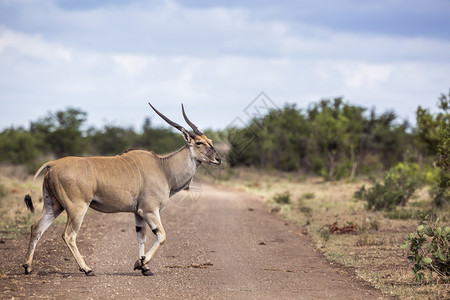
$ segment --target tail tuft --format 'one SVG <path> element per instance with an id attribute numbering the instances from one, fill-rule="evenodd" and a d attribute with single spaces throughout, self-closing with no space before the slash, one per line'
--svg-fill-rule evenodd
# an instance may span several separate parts
<path id="1" fill-rule="evenodd" d="M 28 209 L 33 213 L 34 213 L 34 207 L 32 201 L 32 199 L 30 193 L 27 193 L 27 194 L 24 199 L 24 201 Z"/>

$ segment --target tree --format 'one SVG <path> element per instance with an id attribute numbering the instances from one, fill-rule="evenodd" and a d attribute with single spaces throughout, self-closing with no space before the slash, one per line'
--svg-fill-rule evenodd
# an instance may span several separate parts
<path id="1" fill-rule="evenodd" d="M 39 142 L 34 135 L 22 128 L 15 128 L 11 127 L 6 129 L 0 133 L 0 161 L 4 161 L 9 162 L 15 164 L 26 164 L 29 168 L 33 168 L 33 163 L 38 156 L 42 154 L 39 148 Z"/>
<path id="2" fill-rule="evenodd" d="M 54 113 L 50 113 L 49 117 L 42 118 L 36 122 L 32 122 L 30 126 L 30 132 L 40 140 L 42 148 L 48 153 L 54 153 L 57 157 L 61 157 L 69 155 L 78 155 L 82 154 L 85 146 L 81 128 L 86 119 L 87 113 L 75 108 L 68 108 L 64 111 L 58 111 Z"/>
<path id="3" fill-rule="evenodd" d="M 232 166 L 240 164 L 247 165 L 254 165 L 265 168 L 273 168 L 285 171 L 295 171 L 302 167 L 307 169 L 310 163 L 306 160 L 309 132 L 308 126 L 304 115 L 293 105 L 287 105 L 282 109 L 272 110 L 266 115 L 262 117 L 253 119 L 248 126 L 241 128 L 228 128 L 228 140 L 232 148 L 228 154 L 228 160 Z"/>
<path id="4" fill-rule="evenodd" d="M 297 171 L 301 166 L 306 167 L 307 162 L 305 160 L 308 145 L 307 141 L 309 134 L 309 130 L 304 117 L 299 110 L 296 109 L 295 105 L 287 105 L 281 110 L 273 110 L 259 122 L 262 128 L 256 131 L 260 146 L 255 151 L 262 151 L 263 156 L 262 161 L 263 166 L 274 168 L 285 171 Z"/>
<path id="5" fill-rule="evenodd" d="M 146 118 L 144 122 L 142 130 L 143 132 L 141 136 L 136 140 L 136 146 L 145 148 L 155 152 L 159 154 L 163 154 L 174 151 L 183 146 L 186 143 L 179 133 L 174 133 L 171 129 L 161 128 L 155 128 L 151 126 L 151 122 L 149 118 Z"/>
<path id="6" fill-rule="evenodd" d="M 407 131 L 409 125 L 405 122 L 401 124 L 396 123 L 396 115 L 392 112 L 387 112 L 377 117 L 373 109 L 368 118 L 365 114 L 365 108 L 344 103 L 343 99 L 338 97 L 331 100 L 325 99 L 313 104 L 305 111 L 297 109 L 295 105 L 287 105 L 282 109 L 270 111 L 267 115 L 255 119 L 243 128 L 228 128 L 228 139 L 232 148 L 228 155 L 228 159 L 232 165 L 254 165 L 265 168 L 274 168 L 285 171 L 295 171 L 301 169 L 307 172 L 312 171 L 322 176 L 327 180 L 333 180 L 348 177 L 353 178 L 362 167 L 369 169 L 365 160 L 366 156 L 376 157 L 376 168 L 388 169 L 403 159 L 407 148 L 411 143 L 412 136 Z"/>
<path id="7" fill-rule="evenodd" d="M 111 125 L 106 125 L 100 130 L 91 129 L 87 137 L 89 146 L 91 147 L 91 152 L 101 155 L 115 155 L 120 153 L 134 146 L 138 137 L 132 128 L 123 128 Z"/>
<path id="8" fill-rule="evenodd" d="M 312 139 L 315 141 L 316 148 L 310 155 L 317 158 L 314 160 L 324 162 L 321 169 L 316 169 L 316 171 L 328 180 L 338 179 L 347 176 L 354 177 L 357 166 L 357 156 L 359 158 L 361 137 L 363 129 L 363 116 L 364 108 L 347 104 L 343 102 L 342 98 L 336 98 L 332 101 L 325 99 L 311 106 L 308 111 L 308 119 L 311 124 Z"/>
<path id="9" fill-rule="evenodd" d="M 417 121 L 418 141 L 426 153 L 435 157 L 435 163 L 438 168 L 438 173 L 435 185 L 432 190 L 433 199 L 436 206 L 440 207 L 450 203 L 450 191 L 449 193 L 450 182 L 450 115 L 449 111 L 450 107 L 450 90 L 448 95 L 442 94 L 439 99 L 438 106 L 441 111 L 435 115 L 431 114 L 430 111 L 419 106 L 416 113 L 417 117 Z"/>

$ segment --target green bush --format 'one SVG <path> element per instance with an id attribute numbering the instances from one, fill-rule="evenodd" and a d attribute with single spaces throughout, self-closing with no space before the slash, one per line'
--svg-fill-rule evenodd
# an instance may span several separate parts
<path id="1" fill-rule="evenodd" d="M 374 185 L 366 191 L 364 184 L 359 190 L 354 193 L 355 198 L 367 201 L 367 208 L 377 210 L 393 210 L 399 205 L 404 206 L 412 196 L 417 188 L 419 188 L 423 183 L 423 177 L 420 172 L 419 167 L 416 163 L 398 163 L 386 173 L 383 184 L 373 179 Z"/>
<path id="2" fill-rule="evenodd" d="M 450 114 L 450 90 L 448 95 L 442 94 L 438 103 L 439 113 L 433 115 L 430 111 L 419 106 L 416 113 L 417 119 L 417 136 L 416 143 L 421 150 L 427 154 L 435 157 L 435 165 L 438 169 L 438 173 L 432 185 L 431 191 L 433 199 L 434 206 L 442 208 L 450 203 L 450 193 L 449 189 L 450 185 Z"/>
<path id="3" fill-rule="evenodd" d="M 444 128 L 441 129 L 441 140 L 438 146 L 438 156 L 436 162 L 436 164 L 439 169 L 438 177 L 436 181 L 436 184 L 433 190 L 434 192 L 433 204 L 438 207 L 443 207 L 450 204 L 450 131 L 448 123 Z"/>
<path id="4" fill-rule="evenodd" d="M 325 243 L 329 241 L 331 234 L 329 228 L 328 228 L 324 226 L 318 230 L 318 233 L 320 237 Z"/>
<path id="5" fill-rule="evenodd" d="M 342 162 L 337 163 L 334 170 L 333 175 L 333 180 L 341 180 L 346 178 L 350 178 L 350 176 L 352 172 L 352 165 L 350 160 L 343 160 L 342 158 Z"/>
<path id="6" fill-rule="evenodd" d="M 433 278 L 434 272 L 442 282 L 447 283 L 450 281 L 450 227 L 446 226 L 438 227 L 439 218 L 435 222 L 431 222 L 429 217 L 424 217 L 419 223 L 416 231 L 407 235 L 404 242 L 401 247 L 406 250 L 409 244 L 408 255 L 408 259 L 415 265 L 411 268 L 415 275 L 415 279 L 420 282 L 422 282 L 425 275 L 424 271 L 430 271 L 430 282 Z"/>
<path id="7" fill-rule="evenodd" d="M 87 119 L 87 113 L 77 108 L 67 108 L 66 110 L 62 110 L 51 113 L 47 116 L 31 123 L 29 132 L 34 136 L 38 138 L 41 146 L 45 153 L 52 153 L 59 157 L 70 155 L 79 155 L 83 153 L 86 147 L 85 140 L 83 136 L 82 128 Z"/>
<path id="8" fill-rule="evenodd" d="M 276 194 L 273 198 L 274 201 L 279 204 L 289 204 L 291 201 L 291 197 L 289 192 L 287 191 L 285 192 L 280 194 Z"/>
<path id="9" fill-rule="evenodd" d="M 377 115 L 373 109 L 368 115 L 365 108 L 345 103 L 342 98 L 338 97 L 333 99 L 324 99 L 310 105 L 305 109 L 300 109 L 293 105 L 286 105 L 281 109 L 270 109 L 266 115 L 258 115 L 243 127 L 234 125 L 243 125 L 235 122 L 224 131 L 224 138 L 231 147 L 227 158 L 231 166 L 242 165 L 247 166 L 251 165 L 264 168 L 281 170 L 289 172 L 301 170 L 307 173 L 312 172 L 321 176 L 326 180 L 352 179 L 363 172 L 372 173 L 385 170 L 404 158 L 404 154 L 407 148 L 412 146 L 414 135 L 408 131 L 409 125 L 405 122 L 399 124 L 396 114 L 390 111 Z"/>
<path id="10" fill-rule="evenodd" d="M 29 164 L 33 162 L 41 153 L 39 149 L 39 142 L 34 135 L 22 128 L 11 128 L 4 129 L 0 134 L 0 162 L 8 162 L 14 164 Z"/>

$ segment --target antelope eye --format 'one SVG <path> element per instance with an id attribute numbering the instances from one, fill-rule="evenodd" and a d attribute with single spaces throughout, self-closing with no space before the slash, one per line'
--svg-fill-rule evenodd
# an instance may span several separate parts
<path id="1" fill-rule="evenodd" d="M 203 142 L 196 142 L 197 145 L 203 145 Z"/>

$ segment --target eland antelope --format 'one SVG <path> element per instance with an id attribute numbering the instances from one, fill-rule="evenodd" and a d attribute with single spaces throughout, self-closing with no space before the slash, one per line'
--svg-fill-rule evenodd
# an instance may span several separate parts
<path id="1" fill-rule="evenodd" d="M 42 235 L 58 215 L 65 210 L 67 214 L 67 221 L 63 235 L 63 239 L 69 248 L 81 271 L 88 275 L 95 275 L 85 262 L 76 245 L 76 238 L 86 212 L 89 207 L 95 210 L 106 213 L 127 212 L 134 213 L 139 252 L 139 257 L 134 266 L 145 275 L 153 275 L 147 265 L 161 245 L 165 242 L 166 236 L 160 217 L 160 212 L 164 207 L 171 196 L 184 189 L 188 189 L 194 175 L 202 163 L 220 165 L 221 159 L 213 146 L 213 142 L 204 135 L 187 117 L 182 104 L 183 118 L 192 129 L 192 133 L 178 124 L 170 120 L 156 109 L 149 103 L 153 110 L 169 124 L 181 132 L 187 144 L 174 153 L 164 156 L 160 156 L 152 152 L 143 150 L 130 150 L 112 157 L 67 157 L 48 162 L 41 166 L 34 176 L 32 184 L 24 199 L 27 207 L 34 212 L 31 196 L 31 189 L 34 184 L 39 173 L 46 169 L 43 184 L 43 199 L 44 203 L 41 216 L 31 228 L 31 235 L 26 260 L 23 265 L 26 274 L 32 273 L 33 256 L 36 245 Z M 148 252 L 144 253 L 144 246 L 146 239 L 146 223 L 157 237 L 155 242 Z"/>

